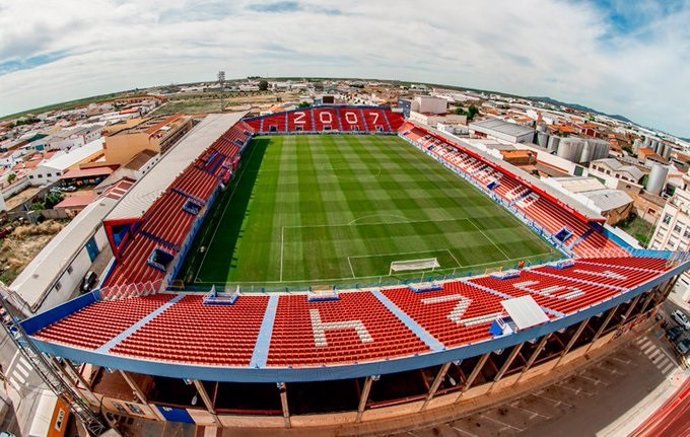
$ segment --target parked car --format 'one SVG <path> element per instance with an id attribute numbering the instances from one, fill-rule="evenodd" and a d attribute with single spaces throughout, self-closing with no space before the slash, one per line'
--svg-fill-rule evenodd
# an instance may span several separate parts
<path id="1" fill-rule="evenodd" d="M 672 313 L 672 318 L 681 326 L 686 330 L 690 330 L 690 320 L 686 314 L 682 311 L 681 310 L 677 310 Z"/>
<path id="2" fill-rule="evenodd" d="M 666 334 L 669 340 L 669 341 L 674 342 L 684 333 L 684 328 L 680 326 L 674 326 L 666 331 Z"/>
<path id="3" fill-rule="evenodd" d="M 83 294 L 92 290 L 96 284 L 98 279 L 97 275 L 92 271 L 88 271 L 82 280 L 81 291 Z"/>
<path id="4" fill-rule="evenodd" d="M 64 192 L 72 192 L 77 191 L 77 187 L 73 185 L 71 185 L 64 188 L 63 189 Z"/>
<path id="5" fill-rule="evenodd" d="M 674 346 L 677 352 L 683 356 L 685 356 L 690 350 L 690 339 L 684 339 L 674 343 Z"/>

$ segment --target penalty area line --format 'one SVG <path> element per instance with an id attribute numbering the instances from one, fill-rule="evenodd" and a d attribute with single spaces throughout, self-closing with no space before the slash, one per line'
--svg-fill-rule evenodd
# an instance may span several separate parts
<path id="1" fill-rule="evenodd" d="M 505 257 L 506 261 L 510 261 L 511 259 L 490 237 L 476 224 L 472 218 L 468 218 L 468 220 L 485 238 Z"/>
<path id="2" fill-rule="evenodd" d="M 284 250 L 284 232 L 285 226 L 281 226 L 281 240 L 280 261 L 280 282 L 284 281 L 283 280 L 283 270 Z"/>
<path id="3" fill-rule="evenodd" d="M 355 275 L 353 267 L 349 255 L 347 258 L 348 262 L 351 272 L 353 279 L 356 279 L 356 275 Z"/>

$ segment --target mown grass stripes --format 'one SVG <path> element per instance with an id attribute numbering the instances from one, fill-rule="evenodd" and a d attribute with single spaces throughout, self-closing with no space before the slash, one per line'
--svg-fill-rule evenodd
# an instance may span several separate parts
<path id="1" fill-rule="evenodd" d="M 187 260 L 184 279 L 192 283 L 279 285 L 322 283 L 352 283 L 366 278 L 388 276 L 390 261 L 438 257 L 441 272 L 483 271 L 488 268 L 512 267 L 520 260 L 545 260 L 558 258 L 559 254 L 521 223 L 465 181 L 397 137 L 332 135 L 312 136 L 262 136 L 254 139 L 242 163 L 240 177 L 219 201 L 196 242 L 197 249 L 204 245 L 206 251 Z M 420 276 L 418 271 L 400 277 Z"/>

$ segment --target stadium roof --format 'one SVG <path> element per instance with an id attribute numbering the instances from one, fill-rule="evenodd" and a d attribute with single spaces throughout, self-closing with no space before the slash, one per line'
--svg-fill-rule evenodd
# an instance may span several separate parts
<path id="1" fill-rule="evenodd" d="M 138 181 L 130 191 L 105 219 L 110 220 L 140 218 L 143 214 L 153 203 L 172 183 L 175 178 L 186 168 L 209 146 L 224 133 L 244 117 L 245 111 L 223 114 L 213 114 L 209 115 L 189 132 L 181 141 L 163 155 L 162 159 L 143 177 Z"/>

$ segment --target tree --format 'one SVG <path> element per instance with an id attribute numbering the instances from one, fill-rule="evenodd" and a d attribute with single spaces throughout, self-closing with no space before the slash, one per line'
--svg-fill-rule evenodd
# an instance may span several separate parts
<path id="1" fill-rule="evenodd" d="M 45 209 L 52 209 L 52 208 L 63 200 L 63 194 L 60 192 L 50 192 L 45 198 L 44 203 Z"/>
<path id="2" fill-rule="evenodd" d="M 455 112 L 456 115 L 466 115 L 466 111 L 461 107 L 456 107 L 454 112 Z"/>
<path id="3" fill-rule="evenodd" d="M 298 106 L 300 108 L 307 108 L 311 106 L 310 103 L 309 103 L 305 101 L 306 102 L 300 102 Z"/>
<path id="4" fill-rule="evenodd" d="M 268 85 L 269 85 L 267 80 L 261 80 L 259 83 L 259 89 L 260 91 L 264 91 L 268 90 Z"/>
<path id="5" fill-rule="evenodd" d="M 479 112 L 478 108 L 474 105 L 470 105 L 467 111 L 467 121 L 472 121 L 475 116 L 479 114 Z"/>
<path id="6" fill-rule="evenodd" d="M 10 173 L 7 178 L 8 182 L 9 183 L 11 184 L 16 180 L 17 176 L 15 173 Z"/>

